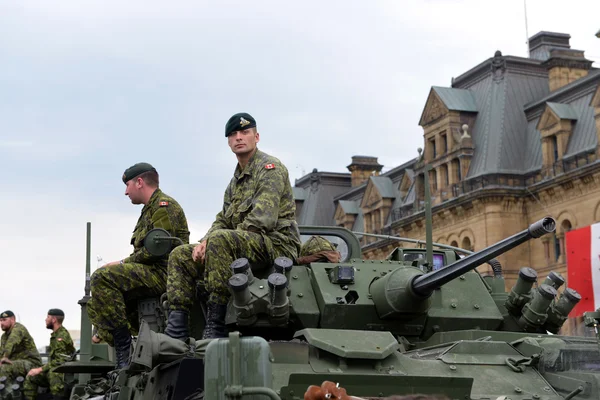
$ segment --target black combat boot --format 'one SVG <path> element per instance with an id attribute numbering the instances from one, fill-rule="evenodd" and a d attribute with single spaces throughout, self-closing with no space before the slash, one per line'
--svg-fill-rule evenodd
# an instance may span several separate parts
<path id="1" fill-rule="evenodd" d="M 116 354 L 116 368 L 121 369 L 127 367 L 129 364 L 131 345 L 132 340 L 131 335 L 127 326 L 126 326 L 116 329 L 112 332 Z"/>
<path id="2" fill-rule="evenodd" d="M 203 339 L 216 338 L 222 338 L 227 336 L 225 325 L 225 320 L 227 309 L 227 305 L 218 304 L 211 302 L 207 302 L 207 310 L 206 323 L 203 334 Z"/>
<path id="3" fill-rule="evenodd" d="M 164 333 L 170 337 L 184 341 L 189 337 L 188 320 L 188 313 L 184 311 L 174 310 L 169 312 L 168 321 L 167 326 Z"/>

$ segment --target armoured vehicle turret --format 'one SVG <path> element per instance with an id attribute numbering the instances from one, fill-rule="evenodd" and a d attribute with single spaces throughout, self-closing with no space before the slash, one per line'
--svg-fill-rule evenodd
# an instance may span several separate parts
<path id="1" fill-rule="evenodd" d="M 333 381 L 355 397 L 376 398 L 413 393 L 443 394 L 452 399 L 526 400 L 593 399 L 600 398 L 600 357 L 598 337 L 557 336 L 569 313 L 581 298 L 576 291 L 563 287 L 566 281 L 556 272 L 540 278 L 534 269 L 522 267 L 515 285 L 507 293 L 502 268 L 495 257 L 531 240 L 555 231 L 555 219 L 546 217 L 508 238 L 478 252 L 462 255 L 461 250 L 428 242 L 426 248 L 397 248 L 384 260 L 362 260 L 359 240 L 351 231 L 338 227 L 301 227 L 302 238 L 323 237 L 334 243 L 341 256 L 339 263 L 324 260 L 302 264 L 286 258 L 275 259 L 274 265 L 253 266 L 244 257 L 233 262 L 230 283 L 231 295 L 226 322 L 230 333 L 226 339 L 199 340 L 204 322 L 201 296 L 197 300 L 199 307 L 193 316 L 194 336 L 184 342 L 163 335 L 167 305 L 165 298 L 140 301 L 140 332 L 134 340 L 130 367 L 115 371 L 111 349 L 105 344 L 93 344 L 85 307 L 90 288 L 82 300 L 82 347 L 77 360 L 56 368 L 74 380 L 69 392 L 70 399 L 196 399 L 219 400 L 238 398 L 282 400 L 302 399 L 309 386 Z M 145 241 L 148 251 L 159 254 L 172 239 L 163 230 L 151 231 Z M 493 266 L 493 276 L 483 276 L 475 268 L 488 262 Z M 587 313 L 586 323 L 597 330 L 600 313 Z M 12 395 L 4 390 L 4 399 Z"/>

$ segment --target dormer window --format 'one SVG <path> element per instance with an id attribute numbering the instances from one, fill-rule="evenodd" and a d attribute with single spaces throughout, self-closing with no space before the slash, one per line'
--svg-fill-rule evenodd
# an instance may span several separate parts
<path id="1" fill-rule="evenodd" d="M 543 168 L 543 174 L 547 176 L 554 173 L 553 165 L 558 161 L 562 159 L 567 151 L 569 140 L 573 131 L 573 126 L 576 122 L 578 118 L 577 112 L 571 105 L 567 104 L 547 102 L 544 111 L 541 116 L 537 128 L 540 133 L 542 144 Z"/>

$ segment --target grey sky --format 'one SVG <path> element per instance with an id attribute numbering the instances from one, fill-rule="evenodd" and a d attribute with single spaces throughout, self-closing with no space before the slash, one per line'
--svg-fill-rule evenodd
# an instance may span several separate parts
<path id="1" fill-rule="evenodd" d="M 232 114 L 244 110 L 256 117 L 261 135 L 260 148 L 280 158 L 289 167 L 291 182 L 314 169 L 343 172 L 354 154 L 377 156 L 387 170 L 413 157 L 422 143 L 422 130 L 417 124 L 431 85 L 450 86 L 450 80 L 492 56 L 499 49 L 505 54 L 527 57 L 523 1 L 300 1 L 126 1 L 0 1 L 0 146 L 1 208 L 4 212 L 0 243 L 3 284 L 0 293 L 0 309 L 12 309 L 33 334 L 38 346 L 46 345 L 49 333 L 42 324 L 49 307 L 61 307 L 67 314 L 66 327 L 79 329 L 79 300 L 83 294 L 86 221 L 92 221 L 93 267 L 98 253 L 108 262 L 130 254 L 129 238 L 141 209 L 128 203 L 120 177 L 124 169 L 141 160 L 155 164 L 161 176 L 161 187 L 183 205 L 191 225 L 193 241 L 201 237 L 220 208 L 223 193 L 235 166 L 235 158 L 225 143 L 224 124 Z M 600 40 L 593 36 L 600 29 L 598 1 L 570 1 L 528 0 L 529 37 L 541 30 L 570 33 L 572 48 L 585 50 L 588 58 L 600 62 Z"/>

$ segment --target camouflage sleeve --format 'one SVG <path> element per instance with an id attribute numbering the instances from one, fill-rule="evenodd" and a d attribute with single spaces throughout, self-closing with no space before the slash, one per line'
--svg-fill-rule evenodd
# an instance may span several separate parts
<path id="1" fill-rule="evenodd" d="M 25 336 L 25 331 L 18 325 L 14 325 L 12 330 L 5 344 L 3 351 L 2 357 L 11 358 L 15 349 Z"/>
<path id="2" fill-rule="evenodd" d="M 45 364 L 42 368 L 43 372 L 47 372 L 52 369 L 61 365 L 65 362 L 71 357 L 73 352 L 73 348 L 72 339 L 68 336 L 64 334 L 59 333 L 55 339 L 55 345 L 51 352 L 51 356 L 49 362 Z"/>
<path id="3" fill-rule="evenodd" d="M 167 230 L 171 236 L 177 236 L 174 227 L 178 227 L 177 218 L 177 212 L 168 212 L 167 208 L 172 206 L 168 206 L 166 207 L 159 207 L 153 214 L 151 220 L 151 226 L 148 227 L 147 231 L 156 228 L 161 228 Z M 123 260 L 125 263 L 139 263 L 148 265 L 158 261 L 163 257 L 160 257 L 151 255 L 146 249 L 146 248 L 142 246 L 131 254 L 131 255 Z"/>
<path id="4" fill-rule="evenodd" d="M 238 225 L 236 229 L 251 231 L 270 232 L 275 229 L 278 219 L 281 198 L 285 189 L 288 174 L 286 169 L 283 165 L 278 163 L 274 169 L 263 169 L 261 174 L 257 178 L 259 181 L 258 188 L 253 195 L 251 212 L 246 216 L 243 222 Z"/>
<path id="5" fill-rule="evenodd" d="M 231 203 L 231 198 L 232 184 L 230 183 L 227 188 L 224 195 L 223 203 L 223 207 L 221 211 L 217 215 L 215 220 L 203 238 L 198 241 L 201 242 L 207 238 L 213 231 L 220 229 L 232 229 L 232 228 L 225 217 L 225 214 Z"/>

